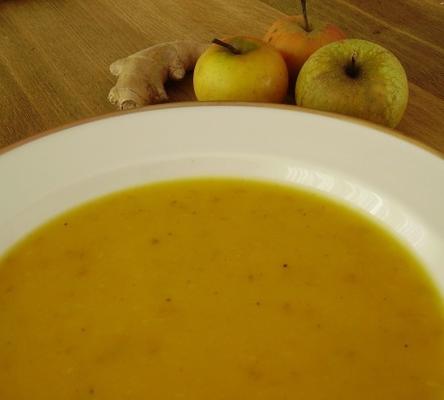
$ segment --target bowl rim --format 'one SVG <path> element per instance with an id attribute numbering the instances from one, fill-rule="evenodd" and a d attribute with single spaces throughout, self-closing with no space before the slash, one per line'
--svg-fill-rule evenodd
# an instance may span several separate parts
<path id="1" fill-rule="evenodd" d="M 183 102 L 175 102 L 156 104 L 129 110 L 119 110 L 104 114 L 69 122 L 53 128 L 48 129 L 30 136 L 8 145 L 0 149 L 0 156 L 11 151 L 40 139 L 70 128 L 75 127 L 110 118 L 137 113 L 171 109 L 207 107 L 231 107 L 262 108 L 268 108 L 280 110 L 288 110 L 340 120 L 365 127 L 370 128 L 383 134 L 392 136 L 400 140 L 411 144 L 444 161 L 444 153 L 416 139 L 410 137 L 397 130 L 380 125 L 369 121 L 354 117 L 335 113 L 328 112 L 305 108 L 296 105 L 286 104 L 243 102 L 219 102 L 221 101 L 209 102 L 185 101 Z"/>
<path id="2" fill-rule="evenodd" d="M 171 178 L 210 176 L 258 178 L 315 188 L 358 209 L 371 213 L 411 249 L 428 269 L 440 292 L 444 295 L 444 277 L 439 260 L 444 223 L 439 210 L 442 193 L 439 185 L 430 184 L 431 180 L 438 183 L 444 174 L 443 157 L 402 139 L 400 134 L 365 123 L 356 123 L 354 118 L 338 118 L 334 114 L 311 112 L 290 105 L 270 107 L 265 104 L 193 103 L 163 104 L 73 123 L 67 128 L 60 127 L 40 134 L 36 143 L 34 137 L 29 138 L 29 147 L 17 145 L 0 157 L 0 173 L 11 186 L 1 218 L 7 228 L 0 236 L 0 247 L 8 249 L 23 232 L 30 232 L 55 215 L 100 196 L 128 187 Z M 183 126 L 191 123 L 191 131 L 183 131 Z M 312 171 L 314 179 L 307 179 L 306 171 Z M 173 120 L 165 127 L 165 120 L 172 116 Z M 84 161 L 79 164 L 79 150 Z M 109 143 L 104 152 L 102 143 Z M 23 179 L 15 177 L 16 170 Z M 411 191 L 412 184 L 416 184 L 416 190 Z M 53 165 L 61 166 L 51 171 Z M 61 135 L 48 135 L 57 132 Z"/>

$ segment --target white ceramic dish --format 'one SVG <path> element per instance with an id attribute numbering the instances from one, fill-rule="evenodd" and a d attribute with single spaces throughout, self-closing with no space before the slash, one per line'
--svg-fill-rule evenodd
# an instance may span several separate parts
<path id="1" fill-rule="evenodd" d="M 362 210 L 377 219 L 410 247 L 424 263 L 444 294 L 444 160 L 420 147 L 379 130 L 374 126 L 347 119 L 305 112 L 294 108 L 226 105 L 183 105 L 179 107 L 162 106 L 151 110 L 114 116 L 67 128 L 7 151 L 0 156 L 0 188 L 1 192 L 0 223 L 0 254 L 28 232 L 58 213 L 94 197 L 129 186 L 167 179 L 196 176 L 229 176 L 258 178 L 302 186 L 322 192 Z"/>

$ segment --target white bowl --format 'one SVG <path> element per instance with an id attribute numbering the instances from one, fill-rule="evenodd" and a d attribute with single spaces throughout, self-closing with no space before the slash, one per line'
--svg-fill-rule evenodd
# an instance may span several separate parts
<path id="1" fill-rule="evenodd" d="M 444 162 L 440 157 L 421 147 L 367 124 L 350 119 L 303 111 L 294 107 L 266 107 L 255 105 L 207 105 L 183 104 L 179 106 L 163 106 L 137 112 L 117 115 L 66 128 L 50 135 L 46 135 L 5 152 L 0 157 L 0 188 L 1 192 L 0 223 L 0 254 L 28 232 L 56 214 L 87 200 L 124 187 L 173 178 L 200 176 L 226 176 L 259 178 L 300 186 L 319 191 L 361 210 L 375 218 L 410 247 L 427 268 L 443 294 L 444 287 Z"/>

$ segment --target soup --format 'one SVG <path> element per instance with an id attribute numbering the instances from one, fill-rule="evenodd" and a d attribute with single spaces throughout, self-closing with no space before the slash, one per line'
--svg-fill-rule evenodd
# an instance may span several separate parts
<path id="1" fill-rule="evenodd" d="M 399 242 L 365 216 L 315 194 L 272 184 L 240 180 L 213 179 L 170 182 L 141 187 L 103 197 L 57 217 L 22 240 L 3 257 L 0 266 L 0 400 L 163 399 L 208 400 L 282 400 L 292 399 L 429 400 L 444 399 L 444 316 L 441 298 L 418 262 Z"/>

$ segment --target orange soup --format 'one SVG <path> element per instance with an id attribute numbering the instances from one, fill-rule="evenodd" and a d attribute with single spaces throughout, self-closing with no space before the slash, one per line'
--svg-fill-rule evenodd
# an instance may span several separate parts
<path id="1" fill-rule="evenodd" d="M 165 400 L 433 400 L 444 399 L 444 314 L 440 296 L 416 259 L 394 237 L 360 214 L 321 196 L 279 185 L 241 180 L 208 179 L 170 182 L 141 187 L 104 197 L 61 215 L 29 235 L 3 256 L 0 262 L 0 400 L 140 400 L 144 399 Z"/>

